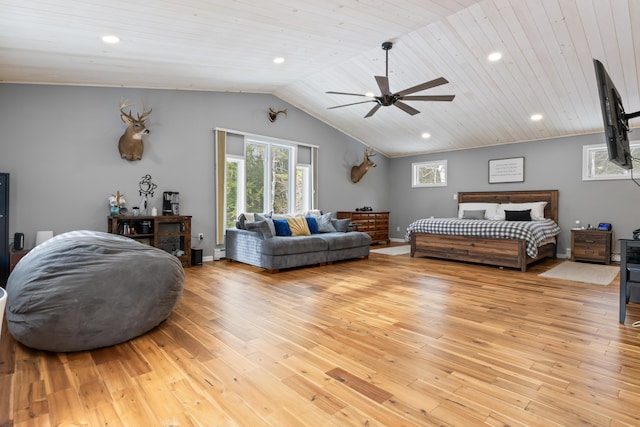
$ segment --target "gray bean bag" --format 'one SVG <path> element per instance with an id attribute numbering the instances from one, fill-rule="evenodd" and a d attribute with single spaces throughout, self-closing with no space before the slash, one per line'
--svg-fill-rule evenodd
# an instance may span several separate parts
<path id="1" fill-rule="evenodd" d="M 6 314 L 8 329 L 17 341 L 35 349 L 62 352 L 89 350 L 121 343 L 151 330 L 169 316 L 182 294 L 185 274 L 179 259 L 164 251 L 118 235 L 92 231 L 74 231 L 59 235 L 34 248 L 18 264 L 9 277 L 6 288 L 8 294 Z"/>

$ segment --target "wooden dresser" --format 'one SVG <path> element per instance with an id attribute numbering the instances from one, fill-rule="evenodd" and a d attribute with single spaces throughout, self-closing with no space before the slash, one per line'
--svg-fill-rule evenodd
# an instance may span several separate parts
<path id="1" fill-rule="evenodd" d="M 351 226 L 354 231 L 359 231 L 364 232 L 370 235 L 373 243 L 383 243 L 388 244 L 390 243 L 389 234 L 389 212 L 371 212 L 349 211 L 340 211 L 336 213 L 338 219 L 351 219 Z"/>

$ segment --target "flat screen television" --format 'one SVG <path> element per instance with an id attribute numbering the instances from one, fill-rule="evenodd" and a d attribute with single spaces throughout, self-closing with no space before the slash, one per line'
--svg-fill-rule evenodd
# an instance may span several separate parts
<path id="1" fill-rule="evenodd" d="M 605 132 L 605 136 L 609 160 L 614 163 L 625 169 L 632 169 L 632 157 L 630 151 L 628 136 L 629 127 L 628 122 L 630 118 L 636 117 L 640 116 L 640 111 L 629 115 L 625 113 L 621 97 L 613 82 L 600 61 L 593 59 L 594 63 Z"/>

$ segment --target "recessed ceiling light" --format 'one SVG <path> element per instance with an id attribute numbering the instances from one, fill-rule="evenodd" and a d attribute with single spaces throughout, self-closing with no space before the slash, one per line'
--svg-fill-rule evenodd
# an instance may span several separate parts
<path id="1" fill-rule="evenodd" d="M 277 57 L 273 59 L 273 62 L 277 64 L 281 64 L 281 63 L 285 62 L 285 59 L 282 57 Z"/>
<path id="2" fill-rule="evenodd" d="M 530 120 L 534 121 L 538 121 L 542 119 L 544 117 L 540 114 L 533 114 L 532 116 L 531 114 Z"/>
<path id="3" fill-rule="evenodd" d="M 426 132 L 424 134 L 423 132 L 421 136 L 423 139 L 427 139 L 431 137 L 431 134 Z"/>
<path id="4" fill-rule="evenodd" d="M 499 52 L 494 52 L 488 55 L 488 60 L 492 62 L 494 62 L 499 60 L 502 58 L 502 54 Z"/>
<path id="5" fill-rule="evenodd" d="M 120 39 L 120 38 L 114 35 L 106 35 L 102 37 L 102 41 L 106 43 L 113 44 L 119 43 Z"/>

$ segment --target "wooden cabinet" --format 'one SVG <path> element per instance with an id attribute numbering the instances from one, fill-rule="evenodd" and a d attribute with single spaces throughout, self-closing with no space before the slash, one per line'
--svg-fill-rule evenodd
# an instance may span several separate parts
<path id="1" fill-rule="evenodd" d="M 191 216 L 120 216 L 108 216 L 108 232 L 125 236 L 164 250 L 177 256 L 184 267 L 191 267 Z"/>
<path id="2" fill-rule="evenodd" d="M 383 243 L 388 244 L 390 243 L 389 234 L 389 212 L 370 212 L 348 211 L 342 211 L 335 213 L 338 219 L 351 219 L 351 228 L 355 231 L 359 231 L 364 232 L 370 235 L 373 243 Z"/>
<path id="3" fill-rule="evenodd" d="M 571 261 L 581 261 L 596 262 L 606 264 L 610 264 L 611 259 L 612 231 L 596 230 L 586 230 L 571 230 Z"/>
<path id="4" fill-rule="evenodd" d="M 26 255 L 29 253 L 29 250 L 21 250 L 17 251 L 12 249 L 10 252 L 10 272 L 12 272 L 15 267 L 20 260 Z"/>

